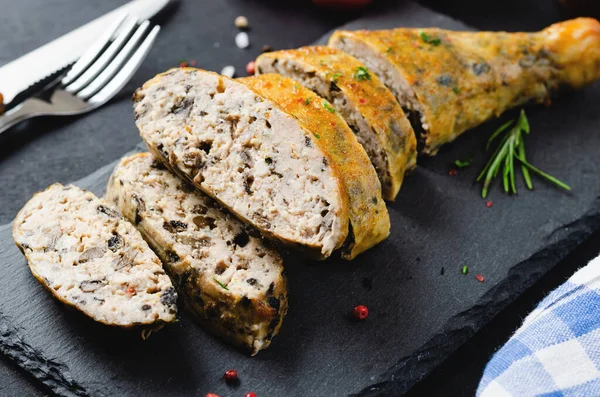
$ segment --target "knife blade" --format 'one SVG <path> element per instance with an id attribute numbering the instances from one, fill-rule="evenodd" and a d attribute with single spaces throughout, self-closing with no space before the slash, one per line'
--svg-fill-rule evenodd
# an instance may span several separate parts
<path id="1" fill-rule="evenodd" d="M 134 0 L 48 43 L 0 67 L 0 91 L 4 98 L 4 103 L 8 104 L 21 92 L 37 82 L 62 69 L 77 60 L 94 41 L 118 16 L 126 13 L 134 16 L 141 20 L 151 18 L 164 8 L 172 0 Z"/>

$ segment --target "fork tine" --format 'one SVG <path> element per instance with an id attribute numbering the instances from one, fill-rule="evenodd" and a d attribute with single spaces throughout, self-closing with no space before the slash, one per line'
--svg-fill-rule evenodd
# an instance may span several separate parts
<path id="1" fill-rule="evenodd" d="M 108 29 L 90 46 L 73 66 L 61 81 L 63 85 L 68 85 L 81 75 L 81 73 L 91 65 L 105 48 L 116 31 L 127 17 L 126 13 L 112 23 Z"/>
<path id="2" fill-rule="evenodd" d="M 146 38 L 132 56 L 123 67 L 107 85 L 88 101 L 96 106 L 99 106 L 105 103 L 121 90 L 136 72 L 148 54 L 160 30 L 160 26 L 158 25 L 154 27 Z"/>
<path id="3" fill-rule="evenodd" d="M 131 34 L 131 32 L 135 29 L 137 22 L 136 18 L 130 17 L 125 20 L 123 28 L 115 39 L 96 61 L 77 79 L 65 88 L 66 91 L 73 93 L 78 91 L 89 84 L 106 66 L 114 57 L 116 53 L 120 50 L 127 39 Z"/>
<path id="4" fill-rule="evenodd" d="M 77 96 L 86 99 L 90 97 L 104 86 L 117 72 L 120 67 L 134 50 L 142 38 L 149 26 L 150 22 L 146 19 L 139 27 L 123 48 L 106 68 L 102 71 L 98 77 L 94 79 L 91 83 L 77 94 Z"/>

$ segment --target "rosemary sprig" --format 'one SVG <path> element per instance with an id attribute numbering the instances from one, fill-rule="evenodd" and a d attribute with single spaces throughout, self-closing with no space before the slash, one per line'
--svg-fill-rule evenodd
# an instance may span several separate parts
<path id="1" fill-rule="evenodd" d="M 486 146 L 486 151 L 488 151 L 493 143 L 502 133 L 506 132 L 502 139 L 485 166 L 475 181 L 483 183 L 482 192 L 482 197 L 486 198 L 492 181 L 502 172 L 502 179 L 504 191 L 507 193 L 517 194 L 515 178 L 515 160 L 518 160 L 521 165 L 521 170 L 526 185 L 529 190 L 533 190 L 533 186 L 531 178 L 530 171 L 542 177 L 561 188 L 568 190 L 572 190 L 568 185 L 535 167 L 528 162 L 526 158 L 523 134 L 530 134 L 530 127 L 524 111 L 522 109 L 519 118 L 515 121 L 510 121 L 504 124 L 493 133 L 488 140 Z"/>

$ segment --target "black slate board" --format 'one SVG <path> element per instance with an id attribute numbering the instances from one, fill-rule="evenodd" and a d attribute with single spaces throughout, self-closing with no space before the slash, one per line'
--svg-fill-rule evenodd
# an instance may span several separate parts
<path id="1" fill-rule="evenodd" d="M 472 131 L 444 149 L 434 159 L 422 159 L 417 170 L 408 177 L 397 202 L 389 206 L 393 233 L 387 241 L 350 263 L 332 260 L 322 263 L 308 263 L 292 255 L 285 256 L 290 288 L 290 310 L 281 332 L 270 348 L 252 359 L 210 337 L 183 316 L 182 322 L 164 329 L 143 343 L 137 336 L 100 326 L 55 302 L 31 276 L 22 257 L 12 242 L 9 225 L 0 228 L 0 350 L 60 395 L 199 395 L 211 391 L 223 396 L 240 395 L 251 389 L 260 396 L 331 395 L 399 395 L 410 387 L 512 300 L 600 226 L 600 185 L 596 176 L 600 166 L 595 150 L 600 144 L 600 116 L 593 106 L 600 101 L 599 85 L 560 98 L 550 109 L 538 107 L 528 111 L 534 133 L 527 141 L 531 161 L 574 187 L 570 195 L 537 181 L 535 193 L 525 191 L 521 183 L 518 198 L 504 196 L 496 189 L 492 191 L 493 208 L 487 208 L 473 182 L 477 168 L 462 169 L 456 177 L 447 176 L 453 160 L 474 154 L 474 165 L 485 161 L 480 148 L 497 121 Z M 351 27 L 432 26 L 463 29 L 463 25 L 407 2 L 357 22 Z M 107 166 L 76 184 L 101 194 L 112 166 Z M 232 389 L 219 380 L 223 371 L 235 367 L 243 378 L 240 388 Z M 350 320 L 347 314 L 358 303 L 370 306 L 370 320 L 359 324 Z M 462 263 L 470 266 L 469 276 L 459 274 Z M 480 284 L 472 277 L 481 272 L 487 282 Z"/>

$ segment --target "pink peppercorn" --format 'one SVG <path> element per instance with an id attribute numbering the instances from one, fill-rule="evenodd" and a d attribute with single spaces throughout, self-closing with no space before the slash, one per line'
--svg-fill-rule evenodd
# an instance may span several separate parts
<path id="1" fill-rule="evenodd" d="M 248 75 L 254 75 L 255 73 L 255 68 L 256 66 L 255 61 L 250 61 L 246 66 L 246 71 Z"/>

